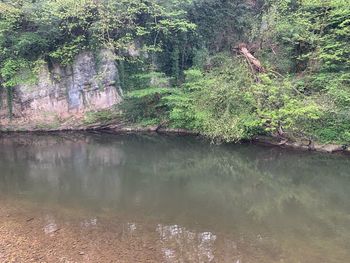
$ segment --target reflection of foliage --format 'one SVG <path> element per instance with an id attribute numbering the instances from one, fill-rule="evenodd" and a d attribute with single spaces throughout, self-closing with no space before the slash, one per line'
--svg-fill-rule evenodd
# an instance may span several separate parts
<path id="1" fill-rule="evenodd" d="M 12 139 L 1 138 L 0 165 L 3 169 L 0 178 L 2 188 L 11 189 L 15 193 L 24 192 L 28 198 L 45 198 L 45 200 L 70 200 L 94 207 L 109 207 L 115 209 L 123 209 L 131 213 L 161 217 L 166 221 L 189 224 L 188 218 L 198 220 L 203 228 L 215 226 L 218 231 L 230 229 L 237 234 L 243 233 L 247 239 L 255 239 L 257 235 L 268 236 L 281 242 L 298 238 L 299 233 L 304 233 L 310 242 L 327 242 L 337 235 L 339 241 L 348 239 L 349 231 L 346 227 L 349 209 L 348 201 L 350 193 L 348 189 L 350 181 L 348 170 L 349 160 L 340 156 L 333 156 L 283 151 L 279 149 L 263 148 L 248 145 L 224 146 L 209 145 L 189 138 L 149 136 L 122 136 L 76 135 L 72 137 L 64 135 L 29 138 L 27 143 L 25 137 Z M 9 177 L 10 174 L 21 175 L 21 178 Z M 21 164 L 13 167 L 14 162 Z"/>

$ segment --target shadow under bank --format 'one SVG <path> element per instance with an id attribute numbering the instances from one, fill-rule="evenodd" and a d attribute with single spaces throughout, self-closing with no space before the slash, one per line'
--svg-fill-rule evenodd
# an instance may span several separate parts
<path id="1" fill-rule="evenodd" d="M 159 126 L 148 126 L 144 127 L 140 126 L 133 126 L 122 124 L 109 123 L 103 125 L 99 124 L 95 125 L 89 125 L 80 127 L 59 129 L 44 129 L 22 130 L 0 130 L 0 136 L 5 135 L 28 134 L 40 135 L 51 134 L 49 135 L 60 134 L 89 133 L 114 134 L 118 135 L 123 134 L 151 134 L 160 135 L 183 136 L 189 136 L 198 137 L 211 143 L 211 141 L 199 132 L 178 128 L 167 128 Z M 255 144 L 259 145 L 290 149 L 301 151 L 305 151 L 325 153 L 346 155 L 350 155 L 350 145 L 330 144 L 323 144 L 307 140 L 294 140 L 294 141 L 283 138 L 270 136 L 256 136 L 250 140 L 244 140 L 237 143 L 226 143 L 229 144 Z"/>

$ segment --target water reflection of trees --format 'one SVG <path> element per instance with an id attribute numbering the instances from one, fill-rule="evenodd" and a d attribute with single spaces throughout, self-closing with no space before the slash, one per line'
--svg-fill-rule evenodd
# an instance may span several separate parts
<path id="1" fill-rule="evenodd" d="M 279 149 L 259 147 L 248 145 L 224 146 L 216 146 L 191 138 L 144 136 L 129 136 L 93 135 L 87 135 L 34 137 L 28 141 L 24 139 L 2 138 L 0 152 L 0 187 L 3 192 L 10 190 L 16 193 L 25 193 L 28 197 L 89 206 L 96 208 L 107 207 L 116 211 L 122 210 L 130 214 L 160 218 L 168 225 L 182 224 L 190 227 L 203 229 L 210 228 L 217 231 L 229 231 L 238 236 L 243 233 L 249 239 L 256 239 L 257 233 L 264 238 L 272 236 L 290 237 L 301 235 L 325 239 L 334 238 L 340 242 L 349 242 L 350 210 L 350 175 L 348 171 L 350 160 L 346 157 L 284 151 Z"/>

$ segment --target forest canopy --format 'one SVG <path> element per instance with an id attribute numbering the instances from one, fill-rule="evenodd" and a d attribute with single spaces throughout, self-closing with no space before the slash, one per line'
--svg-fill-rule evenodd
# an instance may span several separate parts
<path id="1" fill-rule="evenodd" d="M 291 139 L 300 138 L 312 141 L 339 143 L 346 145 L 350 143 L 350 0 L 185 0 L 3 0 L 0 3 L 0 87 L 7 95 L 10 104 L 14 86 L 24 82 L 35 82 L 38 68 L 43 63 L 69 66 L 79 53 L 86 50 L 95 52 L 101 49 L 113 50 L 120 73 L 120 84 L 125 91 L 125 99 L 121 106 L 125 120 L 142 125 L 158 125 L 195 130 L 215 140 L 237 141 L 263 134 L 272 135 Z"/>

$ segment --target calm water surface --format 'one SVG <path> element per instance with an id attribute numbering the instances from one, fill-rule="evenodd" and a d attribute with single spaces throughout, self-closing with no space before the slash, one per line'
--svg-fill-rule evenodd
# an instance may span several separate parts
<path id="1" fill-rule="evenodd" d="M 42 231 L 47 234 L 53 233 L 57 225 L 76 224 L 76 228 L 101 227 L 105 232 L 95 232 L 101 235 L 105 233 L 123 242 L 123 236 L 113 234 L 117 225 L 121 226 L 129 239 L 141 237 L 152 243 L 160 257 L 159 262 L 231 262 L 235 263 L 258 262 L 302 262 L 313 263 L 350 262 L 350 157 L 307 153 L 250 145 L 235 145 L 215 146 L 196 138 L 181 137 L 92 134 L 57 134 L 36 136 L 14 135 L 0 137 L 0 195 L 4 203 L 19 203 L 23 206 L 35 207 L 38 217 L 42 217 Z M 68 211 L 70 216 L 59 217 Z"/>

